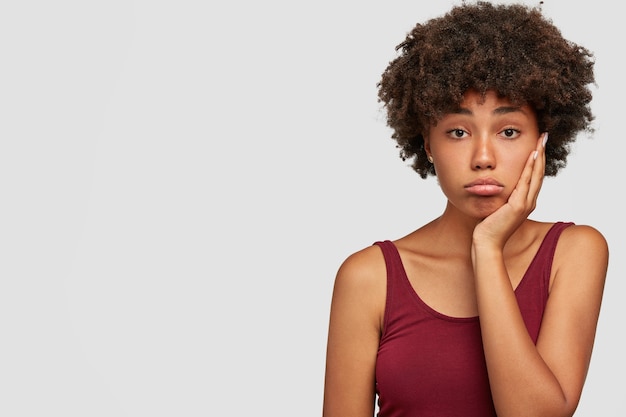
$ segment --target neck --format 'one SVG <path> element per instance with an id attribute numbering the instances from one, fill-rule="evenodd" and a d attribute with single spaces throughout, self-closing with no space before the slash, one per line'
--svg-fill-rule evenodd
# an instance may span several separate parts
<path id="1" fill-rule="evenodd" d="M 474 228 L 482 219 L 465 215 L 448 202 L 447 206 L 441 216 L 437 218 L 428 224 L 431 234 L 435 238 L 435 243 L 446 249 L 448 253 L 461 255 L 465 254 L 469 255 L 471 247 Z M 511 237 L 505 247 L 515 243 L 525 235 L 527 221 L 521 225 Z"/>

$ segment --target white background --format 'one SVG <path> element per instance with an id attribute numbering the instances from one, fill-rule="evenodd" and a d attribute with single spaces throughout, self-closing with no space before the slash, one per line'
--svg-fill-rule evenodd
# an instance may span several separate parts
<path id="1" fill-rule="evenodd" d="M 376 97 L 376 83 L 398 44 L 415 23 L 445 12 L 453 1 L 251 1 L 215 2 L 183 0 L 32 1 L 3 2 L 0 8 L 0 416 L 320 416 L 321 412 L 327 320 L 334 275 L 345 256 L 380 239 L 396 239 L 438 215 L 445 205 L 435 179 L 422 180 L 399 158 Z M 596 135 L 579 139 L 563 174 L 546 180 L 534 218 L 547 221 L 565 220 L 594 225 L 608 238 L 612 256 L 592 364 L 577 416 L 626 416 L 623 376 L 626 372 L 623 320 L 626 316 L 623 204 L 623 103 L 626 87 L 621 78 L 625 26 L 615 3 L 547 0 L 543 8 L 568 38 L 595 51 L 597 84 L 594 103 Z"/>

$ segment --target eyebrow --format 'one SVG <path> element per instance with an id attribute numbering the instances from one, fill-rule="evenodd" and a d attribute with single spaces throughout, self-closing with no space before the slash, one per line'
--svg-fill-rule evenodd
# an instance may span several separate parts
<path id="1" fill-rule="evenodd" d="M 492 114 L 497 115 L 501 115 L 510 113 L 517 112 L 525 113 L 521 106 L 503 106 L 497 108 L 493 110 Z M 452 114 L 473 115 L 472 111 L 466 108 L 459 108 L 451 112 Z"/>

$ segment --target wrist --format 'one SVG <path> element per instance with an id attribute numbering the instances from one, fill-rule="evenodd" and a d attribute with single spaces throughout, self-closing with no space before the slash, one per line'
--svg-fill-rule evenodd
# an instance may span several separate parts
<path id="1" fill-rule="evenodd" d="M 502 252 L 504 244 L 494 239 L 491 239 L 484 237 L 473 236 L 472 241 L 472 250 L 484 252 Z"/>
<path id="2" fill-rule="evenodd" d="M 495 242 L 487 240 L 479 240 L 473 239 L 471 247 L 471 256 L 474 266 L 476 266 L 478 261 L 485 262 L 489 262 L 496 261 L 503 258 L 503 247 Z"/>

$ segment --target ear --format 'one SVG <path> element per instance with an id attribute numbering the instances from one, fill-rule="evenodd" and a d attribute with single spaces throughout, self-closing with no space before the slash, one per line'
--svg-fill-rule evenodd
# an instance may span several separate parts
<path id="1" fill-rule="evenodd" d="M 424 148 L 428 157 L 429 156 L 431 155 L 430 145 L 430 141 L 428 136 L 427 135 L 423 135 L 424 144 Z"/>

